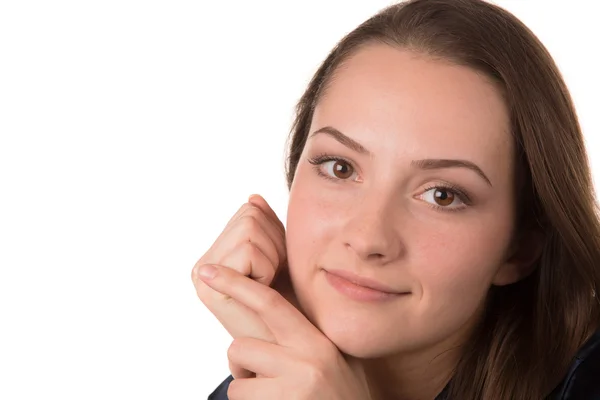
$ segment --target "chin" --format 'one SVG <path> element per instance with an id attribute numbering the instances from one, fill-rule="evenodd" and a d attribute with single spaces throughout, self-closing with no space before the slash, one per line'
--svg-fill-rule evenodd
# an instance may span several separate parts
<path id="1" fill-rule="evenodd" d="M 311 282 L 305 279 L 296 279 L 293 269 L 292 274 L 292 279 L 300 310 L 307 318 L 313 324 L 343 353 L 353 357 L 365 359 L 385 357 L 403 350 L 414 338 L 408 337 L 410 330 L 406 324 L 407 314 L 406 303 L 387 302 L 382 304 L 374 303 L 362 303 L 349 300 L 333 291 L 331 287 L 322 280 Z M 404 325 L 404 329 L 398 328 Z"/>
<path id="2" fill-rule="evenodd" d="M 387 327 L 375 324 L 365 324 L 358 320 L 350 321 L 346 320 L 328 319 L 318 324 L 319 328 L 328 339 L 343 353 L 356 358 L 366 359 L 383 357 L 391 355 L 399 351 L 402 343 L 398 343 L 399 338 Z"/>

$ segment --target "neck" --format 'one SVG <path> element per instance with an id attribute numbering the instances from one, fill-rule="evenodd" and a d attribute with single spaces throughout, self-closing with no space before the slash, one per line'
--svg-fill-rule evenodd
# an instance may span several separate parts
<path id="1" fill-rule="evenodd" d="M 433 400 L 441 393 L 453 375 L 467 344 L 472 340 L 472 335 L 476 332 L 481 321 L 485 302 L 482 302 L 479 308 L 464 325 L 444 340 L 433 345 L 416 350 L 395 353 L 379 358 L 361 359 L 371 394 L 372 400 Z"/>
<path id="2" fill-rule="evenodd" d="M 363 359 L 362 362 L 367 376 L 372 400 L 433 400 L 444 388 L 451 378 L 460 356 L 460 347 L 451 347 L 446 349 L 429 349 L 426 354 L 411 355 L 401 354 L 375 359 Z"/>

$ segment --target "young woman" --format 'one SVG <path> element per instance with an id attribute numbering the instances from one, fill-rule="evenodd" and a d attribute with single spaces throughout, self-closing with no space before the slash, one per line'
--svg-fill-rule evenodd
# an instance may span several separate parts
<path id="1" fill-rule="evenodd" d="M 254 196 L 236 213 L 209 251 L 198 261 L 192 275 L 199 297 L 235 338 L 228 353 L 232 375 L 211 394 L 212 399 L 458 399 L 600 399 L 600 225 L 583 140 L 570 96 L 552 58 L 533 34 L 515 17 L 497 6 L 478 0 L 414 0 L 389 7 L 362 24 L 337 44 L 318 70 L 298 104 L 286 170 L 290 192 L 286 230 L 262 197 Z"/>

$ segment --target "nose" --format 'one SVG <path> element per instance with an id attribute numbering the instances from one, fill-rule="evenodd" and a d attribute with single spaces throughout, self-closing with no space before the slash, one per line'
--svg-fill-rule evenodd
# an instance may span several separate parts
<path id="1" fill-rule="evenodd" d="M 401 257 L 405 249 L 400 230 L 401 221 L 398 217 L 401 210 L 399 204 L 395 204 L 375 194 L 355 205 L 350 209 L 347 221 L 343 228 L 344 246 L 363 262 L 383 266 Z"/>

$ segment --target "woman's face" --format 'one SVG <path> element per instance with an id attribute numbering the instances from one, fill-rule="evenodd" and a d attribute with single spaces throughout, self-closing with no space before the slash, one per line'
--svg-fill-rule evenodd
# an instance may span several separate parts
<path id="1" fill-rule="evenodd" d="M 496 87 L 482 75 L 468 68 L 438 61 L 383 45 L 372 45 L 362 49 L 339 68 L 315 111 L 308 139 L 300 159 L 290 193 L 287 220 L 287 244 L 290 274 L 299 303 L 307 317 L 345 353 L 363 358 L 418 351 L 461 340 L 478 319 L 487 293 L 492 284 L 503 285 L 517 280 L 516 266 L 508 258 L 514 221 L 513 152 L 507 109 Z M 351 285 L 333 275 L 351 273 L 381 284 L 397 294 L 392 295 Z"/>

